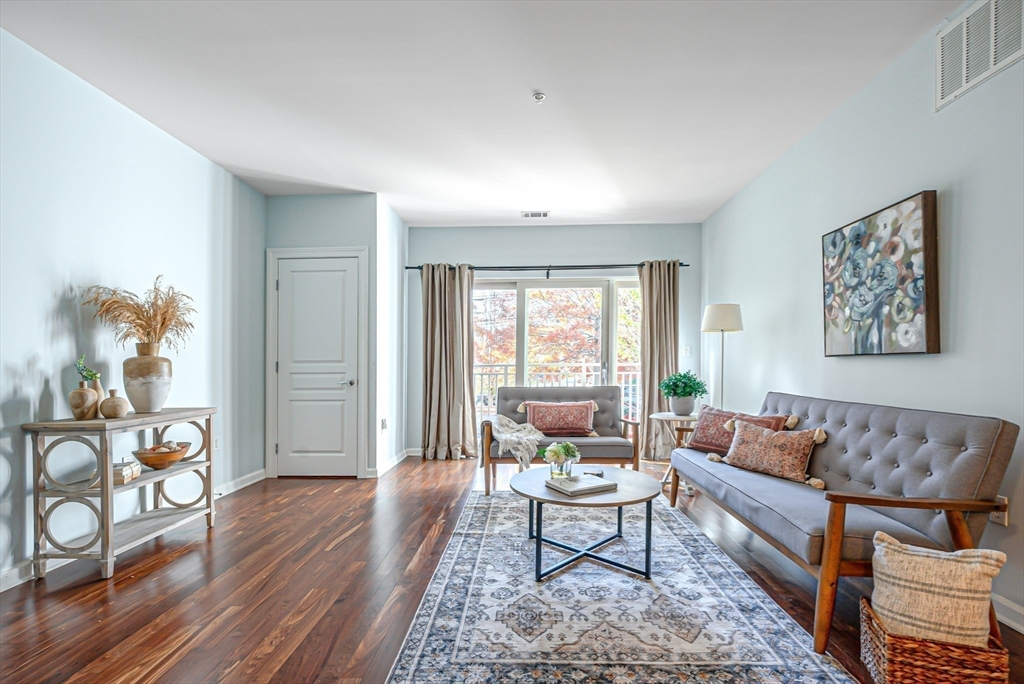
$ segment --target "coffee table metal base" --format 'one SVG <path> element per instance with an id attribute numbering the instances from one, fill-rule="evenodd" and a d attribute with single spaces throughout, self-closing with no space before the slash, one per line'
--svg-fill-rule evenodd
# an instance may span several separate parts
<path id="1" fill-rule="evenodd" d="M 543 536 L 543 513 L 544 503 L 530 499 L 529 504 L 529 522 L 528 539 L 536 539 L 535 560 L 535 579 L 538 581 L 580 560 L 587 558 L 630 572 L 636 573 L 647 579 L 651 578 L 652 501 L 646 501 L 645 540 L 645 569 L 636 568 L 594 552 L 612 541 L 623 537 L 623 507 L 617 507 L 617 533 L 584 548 L 580 548 L 555 540 Z M 547 568 L 542 568 L 542 548 L 543 544 L 569 551 L 572 555 Z"/>

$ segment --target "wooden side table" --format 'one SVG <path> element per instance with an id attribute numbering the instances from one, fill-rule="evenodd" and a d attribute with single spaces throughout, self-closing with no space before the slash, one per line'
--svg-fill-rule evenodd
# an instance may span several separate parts
<path id="1" fill-rule="evenodd" d="M 37 578 L 45 577 L 47 559 L 98 559 L 103 579 L 112 577 L 116 555 L 202 516 L 206 515 L 208 528 L 214 526 L 213 479 L 213 417 L 217 408 L 165 408 L 160 413 L 142 414 L 129 413 L 125 418 L 78 421 L 71 419 L 23 424 L 22 428 L 32 436 L 35 539 L 32 570 Z M 151 431 L 153 444 L 161 443 L 168 427 L 180 424 L 192 424 L 202 436 L 195 451 L 173 466 L 160 470 L 145 469 L 139 477 L 123 485 L 114 485 L 112 443 L 114 434 Z M 67 443 L 82 443 L 91 449 L 96 459 L 96 469 L 87 479 L 65 483 L 53 476 L 47 463 L 54 448 Z M 82 504 L 96 515 L 99 529 L 93 534 L 67 542 L 57 540 L 49 528 L 50 517 L 58 507 L 71 502 Z M 113 523 L 113 495 L 153 484 L 153 509 L 118 523 Z M 169 478 L 194 471 L 202 479 L 203 491 L 194 501 L 182 503 L 171 499 L 164 490 L 163 483 Z"/>
<path id="2" fill-rule="evenodd" d="M 697 419 L 697 415 L 685 415 L 681 416 L 670 412 L 658 412 L 649 415 L 650 420 L 657 420 L 666 422 L 674 426 L 675 438 L 675 444 L 677 448 L 683 447 L 687 444 L 689 437 L 693 432 Z M 671 464 L 660 482 L 664 484 L 668 482 L 671 470 Z"/>

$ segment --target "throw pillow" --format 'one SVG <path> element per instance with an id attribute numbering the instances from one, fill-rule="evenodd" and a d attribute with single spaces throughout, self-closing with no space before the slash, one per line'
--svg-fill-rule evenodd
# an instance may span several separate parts
<path id="1" fill-rule="evenodd" d="M 803 483 L 807 480 L 806 472 L 807 462 L 818 437 L 823 441 L 825 431 L 807 430 L 791 432 L 776 431 L 753 424 L 743 419 L 737 419 L 734 426 L 735 432 L 733 440 L 725 458 L 725 462 L 735 467 Z"/>
<path id="2" fill-rule="evenodd" d="M 716 409 L 703 404 L 698 414 L 696 425 L 688 443 L 689 448 L 710 453 L 724 455 L 728 452 L 733 439 L 732 433 L 725 429 L 725 423 L 734 419 L 742 420 L 776 431 L 784 430 L 790 417 L 785 415 L 765 416 L 754 416 L 746 414 Z"/>
<path id="3" fill-rule="evenodd" d="M 969 549 L 953 552 L 946 552 L 903 544 L 880 530 L 874 534 L 875 549 L 872 560 L 874 585 L 871 601 L 874 611 L 888 632 L 923 639 L 961 644 L 978 648 L 987 648 L 989 629 L 988 620 L 992 581 L 1006 561 L 1006 554 L 995 550 Z"/>
<path id="4" fill-rule="evenodd" d="M 526 401 L 525 405 L 527 416 L 527 421 L 547 436 L 556 437 L 590 436 L 593 431 L 593 423 L 594 405 L 593 401 L 575 402 L 546 402 Z"/>

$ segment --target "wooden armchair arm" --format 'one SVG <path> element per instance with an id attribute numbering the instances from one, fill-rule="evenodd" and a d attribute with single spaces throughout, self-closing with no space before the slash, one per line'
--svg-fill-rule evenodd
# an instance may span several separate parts
<path id="1" fill-rule="evenodd" d="M 993 501 L 939 498 L 915 498 L 883 496 L 842 492 L 825 492 L 825 499 L 833 503 L 885 507 L 923 509 L 970 512 L 994 512 L 1007 510 L 1007 504 Z"/>
<path id="2" fill-rule="evenodd" d="M 639 471 L 640 467 L 639 434 L 639 422 L 622 417 L 620 419 L 622 423 L 622 436 L 628 439 L 632 442 L 633 450 L 633 470 Z"/>

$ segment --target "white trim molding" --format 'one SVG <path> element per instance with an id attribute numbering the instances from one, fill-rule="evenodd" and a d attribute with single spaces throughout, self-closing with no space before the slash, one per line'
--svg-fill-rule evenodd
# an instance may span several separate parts
<path id="1" fill-rule="evenodd" d="M 1024 633 L 1024 606 L 1016 603 L 997 594 L 993 593 L 992 598 L 998 620 L 1004 624 L 1019 632 Z"/>
<path id="2" fill-rule="evenodd" d="M 254 472 L 218 486 L 213 489 L 216 497 L 224 496 L 240 490 L 265 479 L 266 479 L 266 472 L 264 468 Z"/>
<path id="3" fill-rule="evenodd" d="M 360 332 L 357 356 L 357 373 L 361 380 L 357 385 L 357 477 L 361 479 L 372 477 L 368 464 L 368 428 L 370 412 L 368 395 L 369 285 L 369 247 L 355 247 L 305 248 L 267 248 L 266 275 L 266 357 L 265 370 L 267 378 L 265 400 L 265 470 L 267 478 L 278 478 L 278 465 L 276 447 L 278 443 L 276 364 L 278 360 L 278 309 L 277 284 L 280 259 L 356 257 L 358 266 L 358 323 Z"/>
<path id="4" fill-rule="evenodd" d="M 405 457 L 422 457 L 422 448 L 406 448 L 405 451 Z"/>

